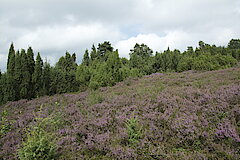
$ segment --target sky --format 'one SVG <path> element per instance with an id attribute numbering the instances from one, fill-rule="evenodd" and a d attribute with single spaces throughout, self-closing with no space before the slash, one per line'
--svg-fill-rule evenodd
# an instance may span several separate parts
<path id="1" fill-rule="evenodd" d="M 35 53 L 40 52 L 43 59 L 54 65 L 61 56 L 64 56 L 66 51 L 77 54 L 77 62 L 80 63 L 85 50 L 90 49 L 93 44 L 96 45 L 105 41 L 110 41 L 113 47 L 118 50 L 121 57 L 128 57 L 130 51 L 136 43 L 143 43 L 149 46 L 155 52 L 162 52 L 168 48 L 183 51 L 189 46 L 196 47 L 201 40 L 209 44 L 214 44 L 218 46 L 226 46 L 229 41 L 233 38 L 240 38 L 240 0 L 0 0 L 0 69 L 5 72 L 8 52 L 11 42 L 13 42 L 16 50 L 23 48 L 26 49 L 31 46 Z"/>

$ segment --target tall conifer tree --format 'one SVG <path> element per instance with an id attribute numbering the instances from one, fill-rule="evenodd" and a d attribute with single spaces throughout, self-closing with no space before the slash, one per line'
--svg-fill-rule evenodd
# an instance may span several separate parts
<path id="1" fill-rule="evenodd" d="M 9 50 L 7 64 L 7 73 L 11 75 L 14 75 L 15 59 L 15 52 L 13 43 L 11 43 Z"/>
<path id="2" fill-rule="evenodd" d="M 45 62 L 43 66 L 43 76 L 42 74 L 43 78 L 43 94 L 45 95 L 49 95 L 50 93 L 51 81 L 50 77 L 51 79 L 51 68 L 49 63 L 47 62 Z"/>
<path id="3" fill-rule="evenodd" d="M 30 75 L 30 81 L 29 79 L 30 85 L 29 83 L 28 97 L 30 98 L 34 97 L 34 88 L 32 78 L 32 76 L 34 72 L 35 63 L 34 59 L 34 55 L 33 51 L 31 47 L 29 47 L 27 51 L 27 59 L 28 71 Z"/>
<path id="4" fill-rule="evenodd" d="M 20 97 L 24 99 L 30 99 L 31 97 L 31 95 L 29 93 L 31 81 L 31 75 L 29 71 L 28 64 L 28 60 L 27 55 L 24 49 L 22 49 L 21 52 L 21 58 L 22 74 L 22 79 L 20 87 Z"/>
<path id="5" fill-rule="evenodd" d="M 15 83 L 16 99 L 17 100 L 19 100 L 21 98 L 20 93 L 20 89 L 23 76 L 22 78 L 22 72 L 21 59 L 21 55 L 19 51 L 16 52 L 15 61 L 15 76 L 14 74 Z"/>
<path id="6" fill-rule="evenodd" d="M 90 54 L 91 60 L 92 61 L 94 61 L 97 57 L 97 51 L 95 45 L 93 43 L 92 48 L 92 50 Z"/>
<path id="7" fill-rule="evenodd" d="M 88 66 L 90 61 L 88 50 L 86 48 L 85 53 L 85 55 L 84 53 L 82 64 Z"/>
<path id="8" fill-rule="evenodd" d="M 42 78 L 43 70 L 43 62 L 41 58 L 40 53 L 37 54 L 36 63 L 34 68 L 34 72 L 32 78 L 34 86 L 34 95 L 37 97 L 42 96 L 44 94 L 43 91 L 42 86 L 43 88 L 43 76 Z"/>
<path id="9" fill-rule="evenodd" d="M 27 51 L 27 60 L 29 73 L 32 75 L 34 71 L 35 63 L 34 59 L 34 55 L 33 51 L 31 47 L 29 47 Z"/>
<path id="10" fill-rule="evenodd" d="M 6 81 L 4 85 L 5 85 L 4 94 L 4 100 L 5 102 L 10 101 L 14 101 L 15 99 L 16 94 L 15 91 L 14 75 L 15 63 L 15 52 L 14 48 L 13 43 L 11 43 L 8 56 L 7 65 L 7 74 Z"/>

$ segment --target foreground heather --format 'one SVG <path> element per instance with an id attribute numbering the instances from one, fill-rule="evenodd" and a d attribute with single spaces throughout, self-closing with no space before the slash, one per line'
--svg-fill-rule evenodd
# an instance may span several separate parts
<path id="1" fill-rule="evenodd" d="M 37 124 L 36 117 L 43 118 L 50 117 L 54 122 L 53 126 L 46 128 L 48 132 L 55 136 L 57 146 L 55 159 L 240 159 L 240 68 L 230 68 L 230 69 L 208 72 L 195 72 L 191 71 L 180 73 L 155 74 L 138 79 L 129 79 L 112 87 L 101 88 L 97 91 L 90 91 L 74 94 L 66 94 L 49 97 L 44 97 L 30 101 L 24 100 L 8 103 L 0 108 L 1 113 L 7 111 L 5 118 L 5 126 L 8 125 L 10 129 L 4 129 L 4 133 L 1 134 L 0 145 L 0 159 L 18 159 L 18 151 L 22 146 L 22 142 L 27 140 L 26 130 Z M 136 142 L 132 143 L 129 140 L 129 133 L 126 124 L 132 117 L 137 120 L 141 133 Z"/>

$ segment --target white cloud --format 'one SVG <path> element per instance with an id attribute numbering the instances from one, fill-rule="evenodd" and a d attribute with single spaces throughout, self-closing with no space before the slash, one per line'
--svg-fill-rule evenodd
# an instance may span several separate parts
<path id="1" fill-rule="evenodd" d="M 209 29 L 209 33 L 206 33 L 202 34 L 202 32 L 198 33 L 194 32 L 187 32 L 180 30 L 170 31 L 166 31 L 163 36 L 160 36 L 154 33 L 146 34 L 139 34 L 136 36 L 131 37 L 127 39 L 121 40 L 119 41 L 114 45 L 119 51 L 120 56 L 125 57 L 129 57 L 130 49 L 134 49 L 133 48 L 136 43 L 142 44 L 143 43 L 149 46 L 154 52 L 159 51 L 157 52 L 162 52 L 168 48 L 169 46 L 171 50 L 178 49 L 182 52 L 186 50 L 188 46 L 193 46 L 194 48 L 198 46 L 198 42 L 201 40 L 209 44 L 214 44 L 218 46 L 220 45 L 222 46 L 226 46 L 231 39 L 234 38 L 239 38 L 240 36 L 240 31 L 239 33 L 230 28 L 219 28 L 217 27 L 213 29 Z"/>
<path id="2" fill-rule="evenodd" d="M 118 39 L 123 37 L 123 36 L 119 31 L 115 29 L 110 27 L 106 27 L 100 24 L 91 24 L 89 25 L 82 25 L 70 26 L 66 25 L 62 26 L 57 25 L 55 26 L 46 26 L 40 27 L 35 30 L 31 31 L 23 36 L 18 38 L 16 41 L 16 45 L 17 47 L 26 46 L 31 45 L 29 46 L 34 46 L 35 49 L 40 50 L 52 50 L 50 49 L 66 50 L 69 48 L 78 48 L 82 47 L 82 44 L 87 44 L 91 45 L 95 42 L 103 41 L 104 40 L 115 41 Z"/>
<path id="3" fill-rule="evenodd" d="M 128 39 L 120 41 L 115 44 L 115 49 L 116 47 L 119 51 L 120 56 L 124 57 L 128 57 L 129 53 L 130 53 L 130 49 L 132 49 L 136 43 L 142 44 L 143 43 L 149 46 L 150 48 L 155 50 L 159 48 L 163 41 L 161 37 L 160 37 L 155 34 L 140 34 L 135 37 L 131 37 Z"/>
<path id="4" fill-rule="evenodd" d="M 40 52 L 43 58 L 50 60 L 51 64 L 54 64 L 59 58 L 65 54 L 65 51 L 73 52 L 77 53 L 78 63 L 80 61 L 86 48 L 90 48 L 94 42 L 95 45 L 104 41 L 109 41 L 113 43 L 120 39 L 125 37 L 124 34 L 120 33 L 117 28 L 115 28 L 112 26 L 105 26 L 99 23 L 95 23 L 91 24 L 66 25 L 60 26 L 61 25 L 50 26 L 41 26 L 34 30 L 31 30 L 22 36 L 20 36 L 14 43 L 16 48 L 26 48 L 31 45 L 35 51 Z M 71 16 L 67 18 L 72 21 L 75 19 Z"/>
<path id="5" fill-rule="evenodd" d="M 173 32 L 168 32 L 164 35 L 166 36 L 158 36 L 158 35 L 153 33 L 149 34 L 140 34 L 135 37 L 131 37 L 128 39 L 120 41 L 115 44 L 115 48 L 118 48 L 120 56 L 124 57 L 128 57 L 129 55 L 130 49 L 132 49 L 136 43 L 142 44 L 143 43 L 149 46 L 154 51 L 161 51 L 166 50 L 169 46 L 171 50 L 172 49 L 181 49 L 183 52 L 187 46 L 191 45 L 192 40 L 193 40 L 189 34 L 185 32 L 181 31 L 175 31 Z"/>

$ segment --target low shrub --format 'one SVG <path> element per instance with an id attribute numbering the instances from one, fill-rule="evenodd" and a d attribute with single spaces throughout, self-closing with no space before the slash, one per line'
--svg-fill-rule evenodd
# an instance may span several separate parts
<path id="1" fill-rule="evenodd" d="M 36 125 L 33 126 L 27 129 L 26 141 L 23 142 L 21 146 L 18 150 L 18 156 L 20 160 L 52 160 L 56 158 L 57 154 L 56 155 L 57 146 L 55 142 L 56 140 L 55 135 L 50 132 L 47 131 L 47 126 L 51 125 L 52 121 L 51 118 L 36 118 Z"/>
<path id="2" fill-rule="evenodd" d="M 133 117 L 129 119 L 128 119 L 126 123 L 126 125 L 128 136 L 128 142 L 130 146 L 134 146 L 139 142 L 143 135 L 142 130 L 142 126 L 138 123 L 138 119 L 134 117 Z"/>
<path id="3" fill-rule="evenodd" d="M 11 130 L 11 122 L 7 120 L 7 116 L 8 114 L 6 110 L 5 110 L 1 113 L 0 126 L 0 138 L 2 138 L 5 134 Z"/>

